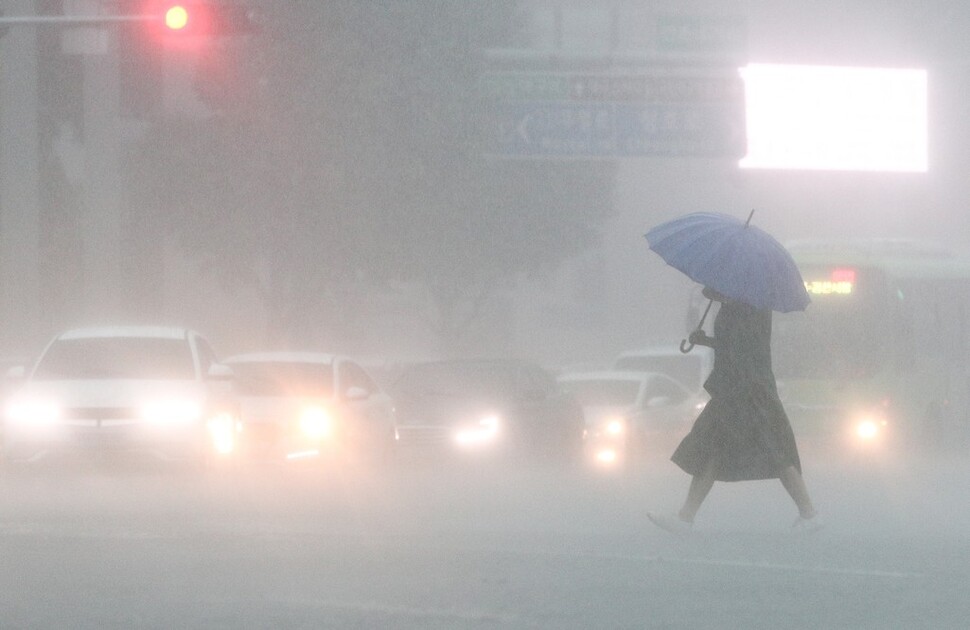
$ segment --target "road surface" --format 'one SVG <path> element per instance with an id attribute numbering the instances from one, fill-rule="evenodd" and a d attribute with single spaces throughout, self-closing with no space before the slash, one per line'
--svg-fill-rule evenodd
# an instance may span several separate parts
<path id="1" fill-rule="evenodd" d="M 953 457 L 945 462 L 873 462 L 862 465 L 806 465 L 806 479 L 826 522 L 824 530 L 805 537 L 790 533 L 796 512 L 778 482 L 718 484 L 699 515 L 695 533 L 684 540 L 651 527 L 643 514 L 649 509 L 675 509 L 687 487 L 687 477 L 666 461 L 614 476 L 546 467 L 509 470 L 486 466 L 401 465 L 384 471 L 316 471 L 258 467 L 236 477 L 183 474 L 164 469 L 97 466 L 7 473 L 0 480 L 0 624 L 4 628 L 549 628 L 554 629 L 639 628 L 965 628 L 970 621 L 970 464 Z"/>

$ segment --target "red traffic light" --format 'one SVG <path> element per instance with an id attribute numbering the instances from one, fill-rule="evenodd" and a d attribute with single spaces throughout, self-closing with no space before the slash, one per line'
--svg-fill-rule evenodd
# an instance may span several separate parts
<path id="1" fill-rule="evenodd" d="M 215 1 L 191 0 L 183 2 L 155 0 L 145 7 L 145 12 L 151 19 L 159 36 L 171 42 L 194 40 L 196 44 L 203 40 L 212 39 L 253 32 L 255 30 L 248 8 L 237 4 L 223 4 Z"/>
<path id="2" fill-rule="evenodd" d="M 178 31 L 185 29 L 189 24 L 189 11 L 182 5 L 174 5 L 165 10 L 164 16 L 164 24 L 169 30 Z"/>

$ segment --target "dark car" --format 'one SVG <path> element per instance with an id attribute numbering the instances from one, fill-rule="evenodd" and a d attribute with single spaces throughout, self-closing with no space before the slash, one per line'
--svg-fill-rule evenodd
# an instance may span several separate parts
<path id="1" fill-rule="evenodd" d="M 397 406 L 399 442 L 402 448 L 425 449 L 448 453 L 516 455 L 567 460 L 580 457 L 582 451 L 584 420 L 582 409 L 574 399 L 560 388 L 552 375 L 540 367 L 526 361 L 499 359 L 437 361 L 417 364 L 406 367 L 391 389 Z"/>

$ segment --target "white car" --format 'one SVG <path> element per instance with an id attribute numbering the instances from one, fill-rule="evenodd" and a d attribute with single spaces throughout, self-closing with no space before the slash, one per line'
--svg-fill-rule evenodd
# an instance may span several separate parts
<path id="1" fill-rule="evenodd" d="M 240 454 L 243 459 L 278 461 L 316 459 L 348 461 L 361 458 L 386 459 L 393 455 L 397 437 L 394 406 L 390 398 L 357 362 L 340 355 L 304 352 L 267 352 L 238 355 L 225 359 L 234 374 L 234 388 L 240 415 Z"/>
<path id="2" fill-rule="evenodd" d="M 586 441 L 589 452 L 599 462 L 609 464 L 644 453 L 654 456 L 669 453 L 689 430 L 694 420 L 706 403 L 706 397 L 692 392 L 686 387 L 668 376 L 656 373 L 625 371 L 595 371 L 560 375 L 557 379 L 561 387 L 575 398 L 583 408 L 586 421 Z"/>
<path id="3" fill-rule="evenodd" d="M 701 393 L 704 382 L 713 368 L 714 353 L 712 349 L 704 346 L 696 346 L 688 353 L 683 353 L 678 346 L 653 346 L 622 352 L 615 361 L 611 369 L 619 371 L 659 373 L 668 376 L 693 392 Z"/>
<path id="4" fill-rule="evenodd" d="M 229 397 L 231 370 L 218 363 L 209 343 L 196 331 L 174 327 L 127 326 L 74 329 L 58 334 L 47 346 L 32 370 L 25 374 L 24 368 L 13 368 L 11 376 L 21 381 L 5 400 L 3 455 L 9 461 L 31 461 L 53 456 L 126 451 L 149 454 L 165 459 L 186 459 L 203 463 L 226 449 L 226 440 L 231 441 L 234 423 L 232 403 Z"/>

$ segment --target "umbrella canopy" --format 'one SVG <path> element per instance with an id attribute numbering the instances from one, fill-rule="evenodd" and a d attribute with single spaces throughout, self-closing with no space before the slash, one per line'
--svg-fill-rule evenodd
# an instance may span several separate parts
<path id="1" fill-rule="evenodd" d="M 801 274 L 788 251 L 772 236 L 760 229 L 732 216 L 718 213 L 692 213 L 664 223 L 649 230 L 645 236 L 651 249 L 661 256 L 667 264 L 682 272 L 695 281 L 713 289 L 727 297 L 757 308 L 786 312 L 804 310 L 810 302 Z"/>

